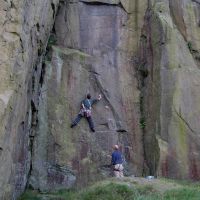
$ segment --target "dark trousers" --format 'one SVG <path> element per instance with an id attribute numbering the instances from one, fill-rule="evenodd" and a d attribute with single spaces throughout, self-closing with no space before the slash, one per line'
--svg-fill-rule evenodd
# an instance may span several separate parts
<path id="1" fill-rule="evenodd" d="M 84 117 L 87 119 L 89 126 L 91 130 L 94 130 L 94 124 L 91 116 L 89 117 Z M 72 125 L 75 126 L 77 125 L 83 116 L 80 114 L 79 113 L 73 122 Z"/>

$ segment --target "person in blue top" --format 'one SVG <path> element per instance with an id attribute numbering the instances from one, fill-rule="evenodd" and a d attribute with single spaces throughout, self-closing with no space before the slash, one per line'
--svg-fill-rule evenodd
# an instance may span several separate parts
<path id="1" fill-rule="evenodd" d="M 123 174 L 123 159 L 122 154 L 119 150 L 119 146 L 118 145 L 114 145 L 113 148 L 114 150 L 112 154 L 112 158 L 111 163 L 115 178 L 116 177 L 121 177 L 125 176 Z"/>
<path id="2" fill-rule="evenodd" d="M 91 113 L 92 105 L 97 102 L 101 100 L 101 93 L 97 99 L 91 99 L 91 95 L 89 94 L 87 94 L 86 99 L 83 100 L 81 104 L 81 109 L 79 113 L 73 122 L 72 121 L 71 128 L 72 128 L 77 125 L 79 121 L 80 121 L 82 117 L 85 117 L 87 120 L 90 128 L 92 132 L 95 132 L 94 125 L 91 115 Z"/>

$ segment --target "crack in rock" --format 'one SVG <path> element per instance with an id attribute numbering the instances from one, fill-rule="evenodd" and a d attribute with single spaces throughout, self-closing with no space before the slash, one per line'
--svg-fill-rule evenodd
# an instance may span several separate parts
<path id="1" fill-rule="evenodd" d="M 115 131 L 122 133 L 124 133 L 128 131 L 124 129 L 123 129 L 119 129 Z"/>
<path id="2" fill-rule="evenodd" d="M 100 90 L 104 97 L 104 98 L 107 102 L 107 103 L 109 106 L 112 112 L 116 122 L 117 129 L 120 130 L 125 130 L 120 122 L 121 122 L 120 118 L 117 112 L 110 101 L 109 98 L 105 92 L 105 91 L 101 83 L 95 74 L 95 79 L 98 86 Z"/>
<path id="3" fill-rule="evenodd" d="M 128 11 L 128 8 L 127 10 L 126 6 L 123 1 L 119 0 L 81 0 L 79 1 L 87 4 L 96 5 L 104 5 L 117 6 L 121 7 L 126 13 L 130 14 L 132 12 Z"/>
<path id="4" fill-rule="evenodd" d="M 100 74 L 95 71 L 91 70 L 87 71 L 96 75 L 100 76 Z"/>
<path id="5" fill-rule="evenodd" d="M 197 134 L 197 133 L 190 125 L 181 115 L 182 114 L 179 114 L 177 110 L 174 108 L 174 110 L 177 116 L 181 119 L 191 132 Z"/>
<path id="6" fill-rule="evenodd" d="M 103 4 L 112 5 L 116 5 L 120 4 L 120 0 L 80 0 L 80 2 L 91 4 L 95 4 L 98 5 L 99 3 L 99 5 Z"/>

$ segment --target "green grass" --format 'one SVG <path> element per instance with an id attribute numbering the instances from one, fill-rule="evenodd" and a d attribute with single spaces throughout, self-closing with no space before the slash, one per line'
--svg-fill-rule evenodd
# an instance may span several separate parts
<path id="1" fill-rule="evenodd" d="M 199 200 L 200 198 L 200 190 L 195 188 L 182 188 L 184 189 L 175 190 L 167 191 L 164 196 L 164 200 Z"/>
<path id="2" fill-rule="evenodd" d="M 29 190 L 18 200 L 44 200 L 42 199 L 49 200 L 200 200 L 200 188 L 198 187 L 183 186 L 179 189 L 169 190 L 163 193 L 158 192 L 154 189 L 153 185 L 135 185 L 131 183 L 124 182 L 120 183 L 121 182 L 114 182 L 109 181 L 103 182 L 97 184 L 93 186 L 80 191 L 70 190 L 61 190 L 54 193 L 44 194 L 40 194 L 34 191 Z"/>
<path id="3" fill-rule="evenodd" d="M 36 191 L 27 190 L 19 199 L 22 200 L 41 200 L 41 198 L 36 196 L 38 195 Z"/>
<path id="4" fill-rule="evenodd" d="M 196 188 L 200 190 L 200 183 L 199 181 L 185 180 L 184 179 L 182 180 L 173 179 L 163 178 L 159 178 L 160 180 L 164 182 L 178 184 L 178 185 L 182 185 L 183 187 L 190 188 Z"/>

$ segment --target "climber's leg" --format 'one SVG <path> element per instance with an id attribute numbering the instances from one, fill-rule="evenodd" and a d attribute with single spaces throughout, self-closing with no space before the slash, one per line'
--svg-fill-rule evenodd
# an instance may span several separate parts
<path id="1" fill-rule="evenodd" d="M 72 128 L 77 125 L 80 120 L 81 120 L 82 116 L 81 114 L 78 114 L 74 121 L 72 122 L 71 127 Z"/>
<path id="2" fill-rule="evenodd" d="M 90 128 L 92 132 L 95 132 L 94 125 L 93 121 L 91 116 L 85 118 L 87 119 L 87 120 Z"/>

